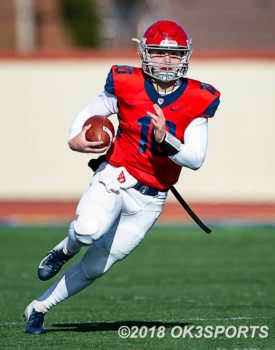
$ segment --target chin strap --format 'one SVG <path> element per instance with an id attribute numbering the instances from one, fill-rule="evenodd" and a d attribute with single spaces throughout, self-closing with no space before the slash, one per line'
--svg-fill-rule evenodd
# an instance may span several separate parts
<path id="1" fill-rule="evenodd" d="M 190 216 L 200 228 L 208 234 L 212 231 L 205 225 L 203 223 L 184 200 L 175 188 L 173 185 L 170 189 L 173 194 L 178 201 Z M 100 164 L 106 161 L 106 157 L 105 155 L 101 155 L 96 159 L 91 159 L 88 164 L 88 165 L 94 172 L 99 168 Z"/>

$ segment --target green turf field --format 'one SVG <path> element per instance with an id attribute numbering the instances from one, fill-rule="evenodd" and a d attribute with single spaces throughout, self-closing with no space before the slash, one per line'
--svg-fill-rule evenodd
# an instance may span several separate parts
<path id="1" fill-rule="evenodd" d="M 161 350 L 230 349 L 275 349 L 275 288 L 274 278 L 275 264 L 275 228 L 216 228 L 209 236 L 198 229 L 183 228 L 156 227 L 150 231 L 141 246 L 126 259 L 114 266 L 112 270 L 91 286 L 77 295 L 53 308 L 46 316 L 45 326 L 49 333 L 41 335 L 26 335 L 22 315 L 27 304 L 40 295 L 58 278 L 45 282 L 39 281 L 37 277 L 37 267 L 43 255 L 66 235 L 67 228 L 62 226 L 58 228 L 47 227 L 27 228 L 0 227 L 0 238 L 1 283 L 0 296 L 1 303 L 0 324 L 0 348 L 11 349 L 153 349 Z M 122 326 L 128 326 L 131 332 L 131 337 L 123 339 L 118 336 L 118 329 Z M 219 333 L 216 338 L 210 334 L 224 329 L 228 336 Z M 80 258 L 76 257 L 67 264 L 70 266 Z M 242 331 L 238 336 L 233 333 Z"/>

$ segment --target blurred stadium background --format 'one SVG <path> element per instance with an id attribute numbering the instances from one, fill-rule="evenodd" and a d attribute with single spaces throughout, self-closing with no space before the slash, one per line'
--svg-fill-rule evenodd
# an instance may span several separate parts
<path id="1" fill-rule="evenodd" d="M 67 222 L 74 216 L 75 205 L 89 184 L 92 174 L 87 165 L 90 156 L 71 152 L 66 144 L 70 125 L 77 112 L 102 91 L 110 68 L 112 64 L 140 65 L 136 44 L 130 41 L 132 37 L 141 37 L 145 29 L 154 21 L 164 18 L 178 21 L 187 31 L 193 40 L 194 51 L 191 60 L 188 77 L 210 83 L 222 92 L 221 104 L 216 115 L 209 125 L 209 144 L 207 157 L 204 166 L 197 172 L 183 169 L 177 189 L 203 219 L 210 221 L 257 222 L 275 225 L 275 170 L 274 157 L 275 141 L 274 134 L 275 124 L 273 103 L 275 72 L 275 0 L 74 0 L 0 0 L 0 67 L 1 115 L 0 119 L 1 139 L 0 221 L 5 224 L 60 221 Z M 171 222 L 181 222 L 188 219 L 170 194 L 162 218 Z M 116 115 L 110 118 L 116 126 Z"/>

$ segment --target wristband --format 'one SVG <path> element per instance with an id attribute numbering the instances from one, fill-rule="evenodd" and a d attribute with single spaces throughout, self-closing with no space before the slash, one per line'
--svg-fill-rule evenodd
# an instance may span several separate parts
<path id="1" fill-rule="evenodd" d="M 180 140 L 179 140 L 168 132 L 166 130 L 166 134 L 162 142 L 160 143 L 158 143 L 158 145 L 162 151 L 166 156 L 172 156 L 178 153 L 181 149 L 181 144 Z"/>

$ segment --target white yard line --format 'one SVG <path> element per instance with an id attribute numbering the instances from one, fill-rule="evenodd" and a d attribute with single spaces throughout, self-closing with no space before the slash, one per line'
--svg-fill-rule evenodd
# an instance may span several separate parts
<path id="1" fill-rule="evenodd" d="M 154 322 L 164 322 L 162 323 L 172 322 L 177 323 L 175 322 L 198 321 L 204 321 L 202 322 L 211 321 L 228 321 L 243 320 L 247 320 L 272 319 L 272 317 L 233 317 L 231 318 L 197 318 L 175 319 L 169 319 L 147 320 L 128 320 L 119 321 L 121 320 L 107 321 L 96 321 L 98 320 L 90 321 L 66 321 L 50 322 L 47 324 L 95 324 L 93 323 L 101 324 L 108 323 L 110 324 L 123 323 L 127 324 L 129 322 L 133 323 L 136 322 L 140 323 L 145 322 L 143 323 Z M 6 322 L 4 323 L 0 323 L 0 326 L 11 325 L 18 325 L 25 324 L 25 322 Z"/>

